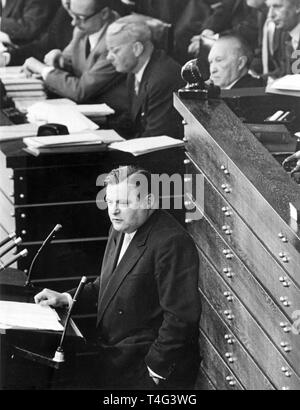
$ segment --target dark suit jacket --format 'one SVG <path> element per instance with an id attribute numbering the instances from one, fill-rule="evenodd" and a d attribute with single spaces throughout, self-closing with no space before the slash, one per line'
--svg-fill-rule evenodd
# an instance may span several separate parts
<path id="1" fill-rule="evenodd" d="M 134 138 L 167 135 L 176 138 L 183 138 L 183 132 L 182 119 L 173 106 L 173 93 L 183 86 L 184 84 L 181 78 L 181 67 L 170 57 L 163 50 L 155 50 L 145 71 L 140 85 L 138 97 L 134 90 L 135 75 L 129 73 L 128 80 L 128 85 L 130 112 L 117 120 L 116 124 L 111 124 L 127 139 Z"/>
<path id="2" fill-rule="evenodd" d="M 98 338 L 107 366 L 107 370 L 112 377 L 122 377 L 144 363 L 158 374 L 167 378 L 182 374 L 182 383 L 199 365 L 199 359 L 197 343 L 198 327 L 200 312 L 200 301 L 197 289 L 198 265 L 198 257 L 193 241 L 182 227 L 166 212 L 157 210 L 136 233 L 119 265 L 115 268 L 123 235 L 111 229 L 102 265 L 101 276 L 92 284 L 86 286 L 79 302 L 81 307 L 97 304 L 97 320 Z"/>
<path id="3" fill-rule="evenodd" d="M 273 56 L 269 55 L 269 75 L 275 78 L 279 78 L 288 74 L 292 74 L 292 66 L 296 59 L 291 58 L 294 51 L 290 44 L 288 43 L 287 39 L 288 33 L 285 31 L 276 29 L 274 37 L 274 52 Z M 300 44 L 300 37 L 299 39 L 298 45 L 297 49 L 299 50 Z"/>
<path id="4" fill-rule="evenodd" d="M 103 32 L 96 46 L 87 57 L 86 55 L 88 36 L 75 34 L 71 44 L 68 48 L 67 59 L 69 59 L 71 50 L 71 66 L 69 70 L 57 69 L 51 72 L 47 77 L 45 83 L 50 91 L 63 97 L 69 98 L 78 103 L 106 103 L 113 108 L 117 110 L 124 110 L 128 107 L 127 100 L 126 76 L 116 72 L 111 63 L 107 60 L 106 35 L 106 31 L 109 25 L 116 20 L 116 13 L 112 13 L 111 18 L 107 23 L 106 28 Z M 76 28 L 74 33 L 80 33 Z"/>
<path id="5" fill-rule="evenodd" d="M 71 18 L 67 11 L 61 6 L 58 10 L 54 18 L 50 24 L 47 30 L 40 39 L 34 41 L 26 45 L 21 46 L 16 49 L 9 50 L 11 57 L 10 65 L 22 65 L 26 59 L 32 56 L 43 62 L 44 57 L 51 49 L 58 49 L 63 50 L 70 42 L 72 38 L 73 28 L 71 24 Z"/>
<path id="6" fill-rule="evenodd" d="M 241 78 L 236 82 L 232 88 L 249 88 L 260 87 L 264 87 L 264 82 L 260 77 L 259 79 L 257 78 L 252 77 L 250 74 L 247 74 Z"/>
<path id="7" fill-rule="evenodd" d="M 23 44 L 31 41 L 47 28 L 57 9 L 60 4 L 60 0 L 7 0 L 6 5 L 3 11 L 1 22 L 1 31 L 7 33 L 13 42 L 17 44 Z"/>

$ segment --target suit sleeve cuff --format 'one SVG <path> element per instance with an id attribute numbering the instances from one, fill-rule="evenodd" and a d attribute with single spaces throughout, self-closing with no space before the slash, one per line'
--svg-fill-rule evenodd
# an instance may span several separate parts
<path id="1" fill-rule="evenodd" d="M 49 74 L 50 73 L 56 69 L 53 67 L 47 67 L 43 68 L 43 69 L 41 74 L 44 81 L 48 78 L 47 77 Z"/>
<path id="2" fill-rule="evenodd" d="M 65 292 L 65 293 L 62 294 L 65 295 L 67 297 L 68 301 L 68 307 L 70 308 L 72 304 L 72 298 L 70 294 Z"/>
<path id="3" fill-rule="evenodd" d="M 153 371 L 147 366 L 148 372 L 149 370 L 149 374 L 152 378 L 153 377 L 163 380 L 167 380 L 165 378 L 157 374 Z"/>

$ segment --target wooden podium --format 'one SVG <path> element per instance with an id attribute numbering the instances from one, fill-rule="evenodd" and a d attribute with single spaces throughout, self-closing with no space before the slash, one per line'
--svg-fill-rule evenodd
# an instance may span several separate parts
<path id="1" fill-rule="evenodd" d="M 74 356 L 79 352 L 85 348 L 85 341 L 71 318 L 69 324 L 64 346 L 66 361 L 61 364 L 53 360 L 54 355 L 60 341 L 61 336 L 61 332 L 42 331 L 27 329 L 0 329 L 0 390 L 21 389 L 33 390 L 63 388 L 72 385 L 71 377 L 75 363 Z M 26 275 L 21 271 L 12 269 L 8 269 L 0 273 L 0 300 L 32 303 L 34 295 L 40 290 L 36 288 L 25 287 Z M 66 318 L 66 311 L 58 311 L 63 325 Z"/>

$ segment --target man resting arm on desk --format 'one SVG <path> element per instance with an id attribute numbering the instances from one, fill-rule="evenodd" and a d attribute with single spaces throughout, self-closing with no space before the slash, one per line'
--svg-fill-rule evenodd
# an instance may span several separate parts
<path id="1" fill-rule="evenodd" d="M 99 382 L 98 387 L 142 389 L 167 388 L 193 388 L 200 361 L 197 342 L 200 311 L 200 298 L 197 290 L 198 266 L 198 255 L 193 241 L 182 227 L 165 211 L 157 209 L 157 203 L 150 187 L 151 175 L 145 171 L 129 166 L 113 170 L 106 179 L 106 200 L 112 225 L 103 261 L 100 277 L 93 283 L 86 286 L 78 303 L 79 307 L 97 306 L 97 344 L 99 351 L 98 361 L 94 363 L 96 377 Z M 70 295 L 44 290 L 34 298 L 36 302 L 54 306 L 67 305 Z"/>
<path id="2" fill-rule="evenodd" d="M 70 12 L 73 18 L 72 24 L 75 26 L 72 43 L 62 53 L 58 51 L 52 52 L 45 57 L 45 64 L 31 58 L 26 61 L 24 67 L 29 73 L 41 74 L 48 89 L 52 92 L 62 97 L 69 98 L 78 103 L 105 103 L 117 110 L 124 110 L 127 106 L 125 76 L 116 72 L 113 66 L 107 59 L 107 52 L 105 40 L 106 32 L 110 24 L 118 18 L 118 14 L 109 7 L 109 0 L 70 0 Z"/>

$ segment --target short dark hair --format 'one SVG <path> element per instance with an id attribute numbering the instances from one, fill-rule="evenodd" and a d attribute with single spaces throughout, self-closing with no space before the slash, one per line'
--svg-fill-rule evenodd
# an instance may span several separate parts
<path id="1" fill-rule="evenodd" d="M 240 45 L 241 54 L 247 58 L 247 67 L 249 68 L 253 60 L 254 56 L 254 52 L 252 48 L 246 39 L 241 35 L 235 31 L 225 31 L 221 33 L 220 34 L 219 38 L 221 39 L 236 40 Z"/>
<path id="2" fill-rule="evenodd" d="M 137 189 L 140 187 L 141 176 L 146 177 L 147 185 L 147 193 L 149 194 L 151 191 L 151 173 L 147 170 L 135 165 L 126 165 L 112 170 L 106 177 L 104 182 L 105 186 L 110 185 L 117 185 L 127 180 L 130 185 L 134 185 Z"/>

